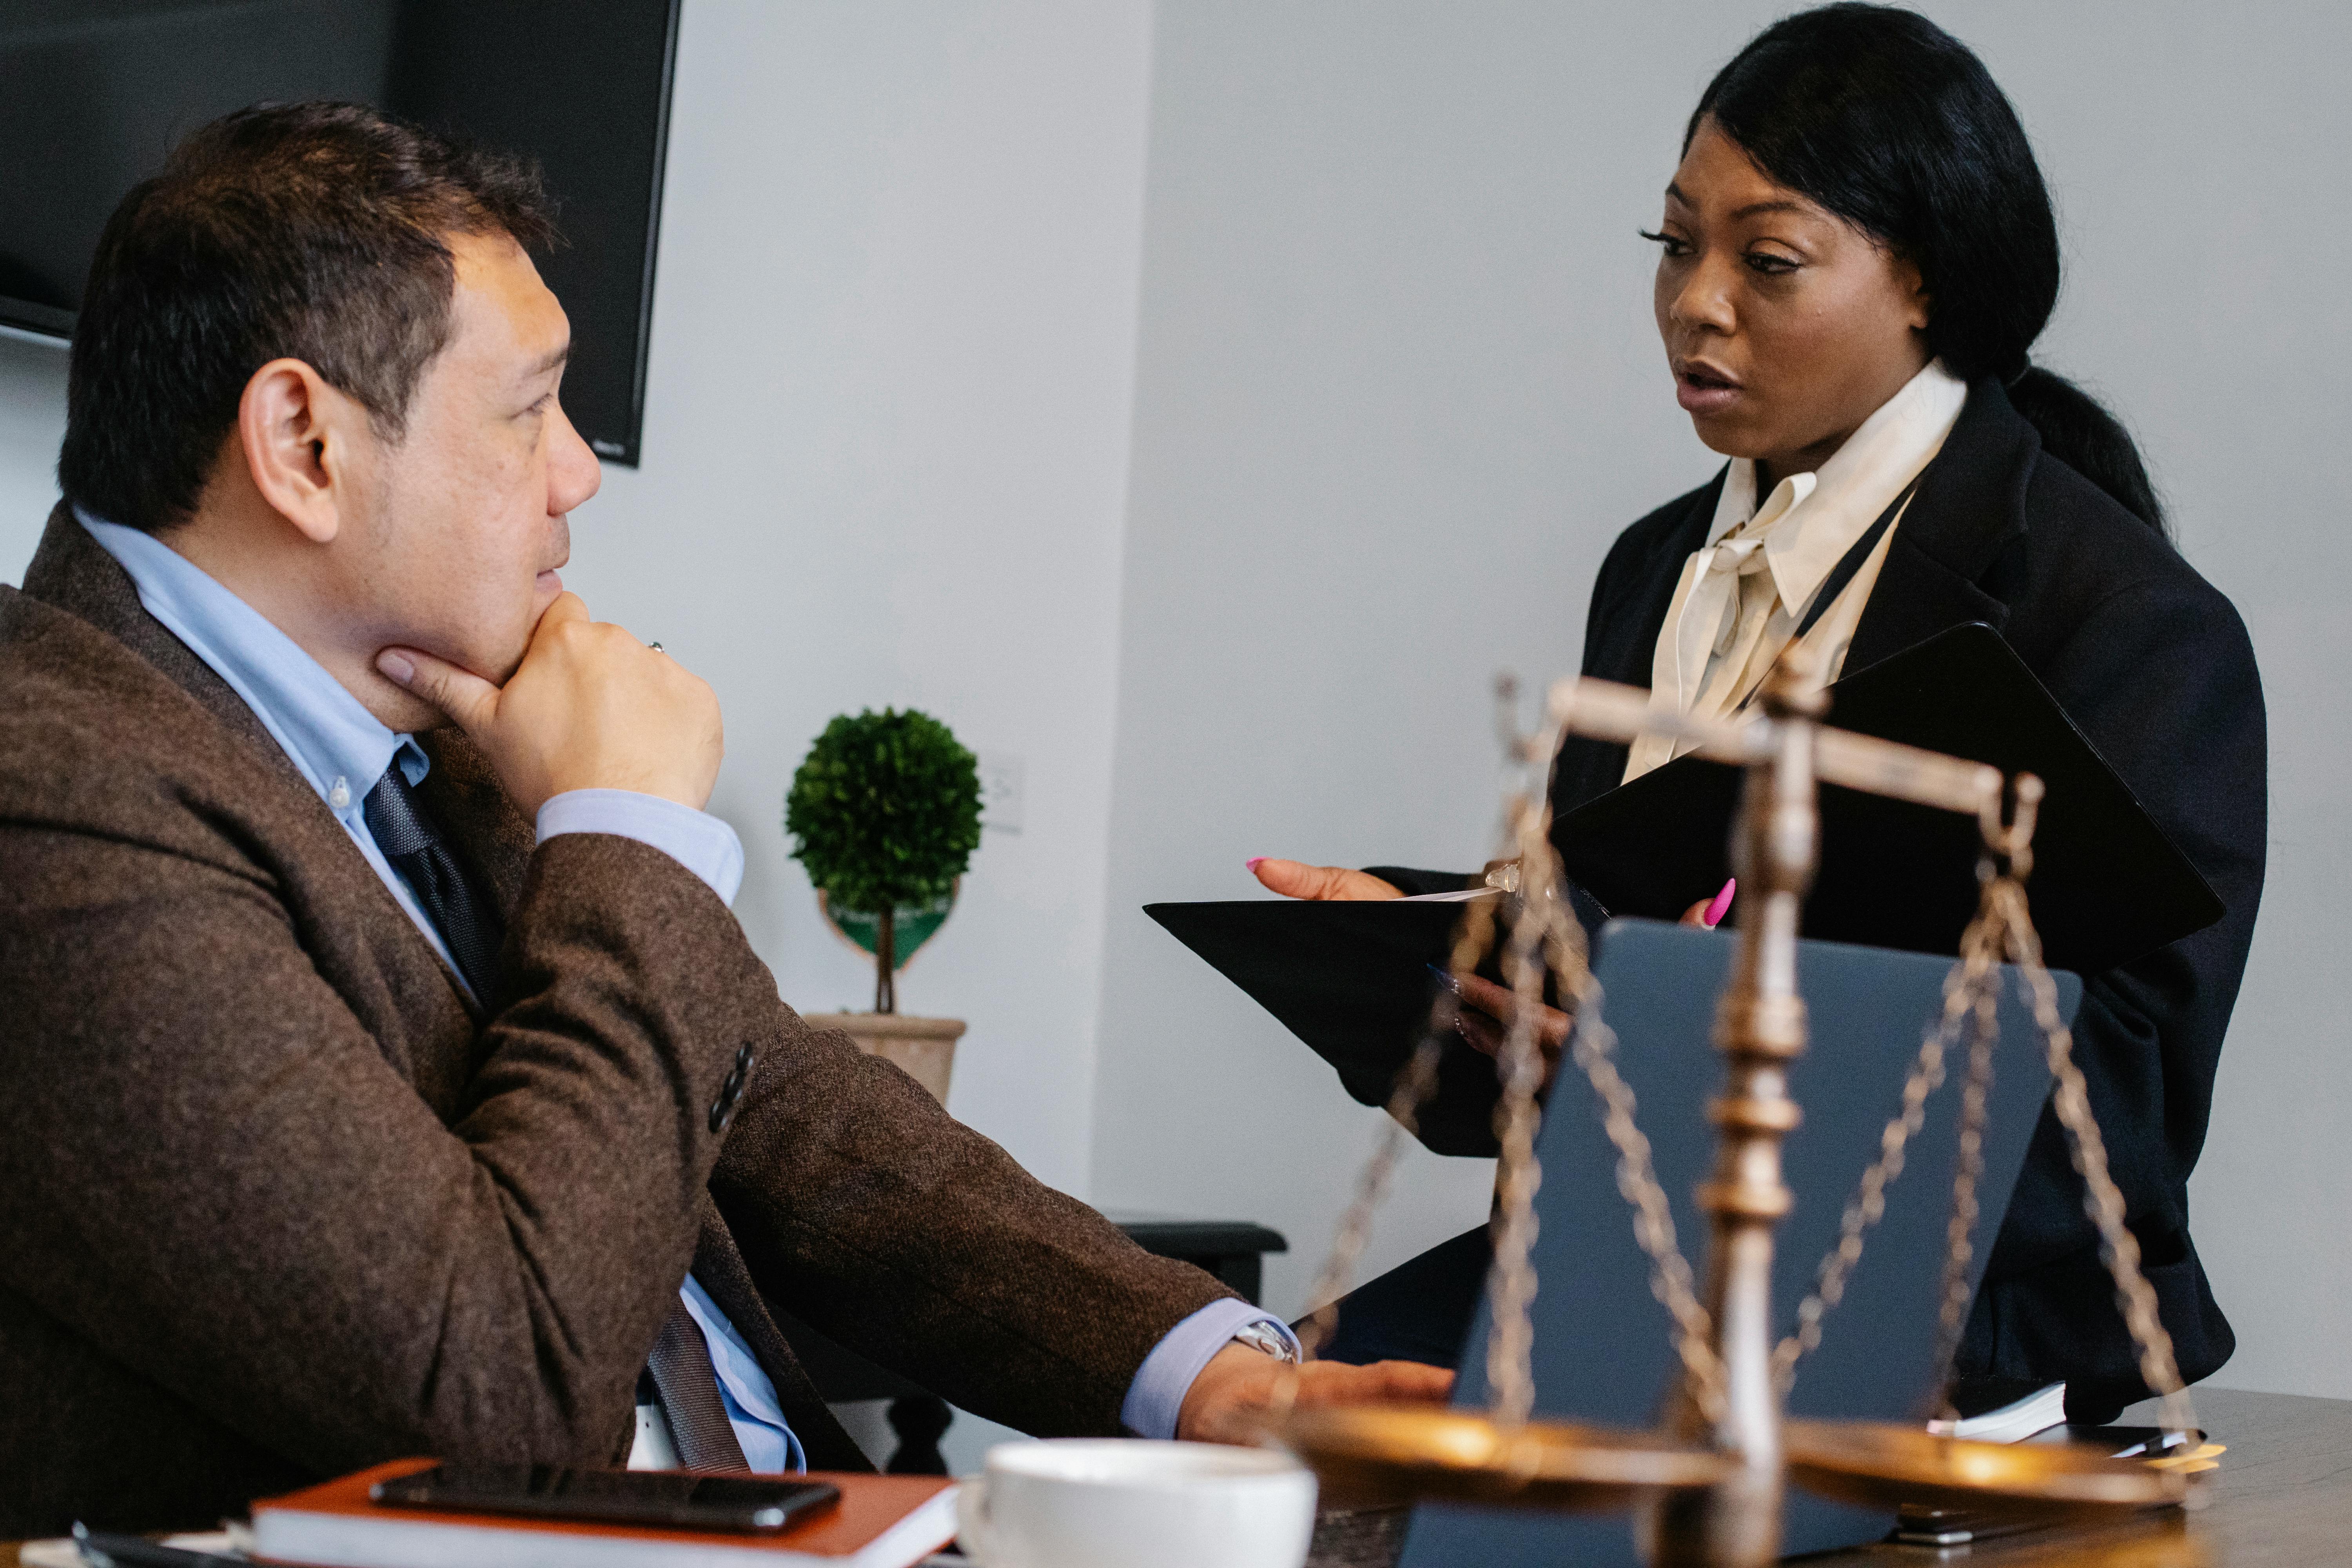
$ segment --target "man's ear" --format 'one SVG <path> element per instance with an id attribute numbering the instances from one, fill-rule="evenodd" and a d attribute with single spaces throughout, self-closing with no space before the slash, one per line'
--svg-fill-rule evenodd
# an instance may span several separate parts
<path id="1" fill-rule="evenodd" d="M 256 489 L 269 505 L 314 543 L 331 542 L 350 518 L 356 476 L 356 459 L 367 416 L 363 407 L 328 384 L 310 364 L 298 359 L 283 358 L 266 363 L 249 378 L 238 403 L 237 439 Z"/>

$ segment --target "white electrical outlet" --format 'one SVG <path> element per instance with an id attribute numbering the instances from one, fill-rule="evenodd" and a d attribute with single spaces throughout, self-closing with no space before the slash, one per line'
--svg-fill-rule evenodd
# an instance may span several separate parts
<path id="1" fill-rule="evenodd" d="M 1019 755 L 998 752 L 980 752 L 978 758 L 982 799 L 982 824 L 984 828 L 1016 834 L 1022 831 L 1024 805 L 1024 763 Z"/>

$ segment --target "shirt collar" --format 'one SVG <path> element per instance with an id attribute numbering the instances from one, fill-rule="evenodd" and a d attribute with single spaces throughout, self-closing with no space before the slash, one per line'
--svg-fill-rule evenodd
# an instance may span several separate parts
<path id="1" fill-rule="evenodd" d="M 1967 384 L 1933 360 L 1866 419 L 1815 474 L 1786 476 L 1759 509 L 1753 460 L 1732 459 L 1706 539 L 1710 545 L 1756 519 L 1769 529 L 1762 547 L 1782 604 L 1801 613 L 1845 553 L 1937 453 L 1967 401 Z"/>
<path id="2" fill-rule="evenodd" d="M 152 534 L 100 520 L 77 507 L 74 513 L 83 528 L 130 574 L 145 609 L 235 689 L 334 814 L 347 822 L 356 817 L 368 793 L 397 757 L 411 785 L 421 782 L 430 763 L 410 735 L 393 732 L 296 642 L 231 591 Z"/>

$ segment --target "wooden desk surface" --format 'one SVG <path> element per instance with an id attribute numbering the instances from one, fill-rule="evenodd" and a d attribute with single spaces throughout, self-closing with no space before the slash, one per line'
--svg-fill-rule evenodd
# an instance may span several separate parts
<path id="1" fill-rule="evenodd" d="M 1809 1566 L 1958 1563 L 2018 1568 L 2044 1564 L 2087 1568 L 2160 1568 L 2200 1564 L 2213 1568 L 2315 1568 L 2323 1564 L 2352 1563 L 2352 1401 L 2202 1388 L 2192 1391 L 2200 1420 L 2213 1440 L 2228 1446 L 2208 1507 L 2190 1515 L 2176 1511 L 2100 1531 L 2042 1531 L 1944 1551 L 1886 1544 L 1807 1559 Z M 2126 1412 L 2126 1424 L 2153 1424 L 2153 1403 Z"/>
<path id="2" fill-rule="evenodd" d="M 1883 1544 L 1803 1558 L 1806 1568 L 2310 1568 L 2352 1562 L 2352 1401 L 2200 1388 L 2194 1393 L 2200 1418 L 2212 1437 L 2229 1447 L 2208 1507 L 2196 1514 L 2167 1513 L 2097 1531 L 2043 1531 L 1948 1550 Z M 1310 1568 L 1367 1568 L 1392 1562 L 1403 1531 L 1359 1516 L 1352 1527 L 1334 1519 L 1319 1535 Z M 2126 1423 L 2153 1422 L 2153 1404 L 2126 1413 Z M 14 1568 L 17 1556 L 13 1543 L 0 1543 L 0 1568 Z"/>
<path id="3" fill-rule="evenodd" d="M 1808 1568 L 2307 1568 L 2352 1563 L 2352 1401 L 2202 1388 L 2193 1391 L 2199 1419 L 2213 1439 L 2228 1447 L 2207 1507 L 2191 1515 L 2174 1510 L 2098 1530 L 2045 1530 L 1947 1549 L 1883 1544 L 1797 1559 Z M 1308 1568 L 1390 1568 L 1403 1542 L 1402 1515 L 1326 1516 Z M 2125 1424 L 2155 1424 L 2152 1401 L 2124 1414 Z"/>

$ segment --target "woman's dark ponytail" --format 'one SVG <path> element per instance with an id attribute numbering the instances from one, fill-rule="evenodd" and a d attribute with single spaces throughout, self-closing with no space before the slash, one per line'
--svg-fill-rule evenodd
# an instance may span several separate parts
<path id="1" fill-rule="evenodd" d="M 2161 505 L 2135 442 L 2121 423 L 2099 402 L 2067 379 L 2039 366 L 2031 366 L 2006 389 L 2011 402 L 2040 434 L 2044 449 L 2068 464 L 2138 518 L 2170 538 Z"/>
<path id="2" fill-rule="evenodd" d="M 2054 213 L 2027 137 L 2009 101 L 1969 48 L 1927 19 L 1906 9 L 1840 3 L 1790 16 L 1759 35 L 1715 77 L 1690 119 L 1685 145 L 1708 118 L 1777 182 L 1804 195 L 1918 265 L 1930 300 L 1929 349 L 1958 377 L 1997 377 L 2051 455 L 2068 464 L 2157 531 L 2167 532 L 2162 510 L 2137 449 L 2121 423 L 2087 393 L 2027 358 L 2058 298 L 2060 258 Z"/>

